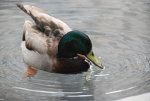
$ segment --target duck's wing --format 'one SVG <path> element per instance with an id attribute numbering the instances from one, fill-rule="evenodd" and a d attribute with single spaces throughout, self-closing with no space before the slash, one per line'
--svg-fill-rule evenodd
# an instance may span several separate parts
<path id="1" fill-rule="evenodd" d="M 34 6 L 28 5 L 17 4 L 18 7 L 30 16 L 31 16 L 33 20 L 34 20 L 36 24 L 44 33 L 47 32 L 49 33 L 50 32 L 53 34 L 61 34 L 63 35 L 70 31 L 71 31 L 71 29 L 67 24 L 60 20 L 48 15 L 49 14 L 47 14 L 42 10 L 41 9 Z"/>
<path id="2" fill-rule="evenodd" d="M 36 26 L 33 26 L 32 22 L 28 20 L 26 20 L 24 24 L 23 39 L 21 40 L 25 41 L 26 48 L 29 50 L 37 52 L 41 54 L 46 54 L 48 50 L 47 38 L 42 32 L 38 30 Z"/>

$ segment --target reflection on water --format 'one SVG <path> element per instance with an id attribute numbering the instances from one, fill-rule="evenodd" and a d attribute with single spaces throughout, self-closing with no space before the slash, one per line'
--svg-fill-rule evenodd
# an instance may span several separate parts
<path id="1" fill-rule="evenodd" d="M 0 3 L 0 69 L 0 101 L 28 101 L 26 100 L 35 101 L 80 101 L 108 101 L 117 100 L 126 97 L 138 95 L 150 92 L 150 45 L 150 35 L 149 37 L 150 29 L 149 30 L 150 23 L 150 12 L 150 1 L 146 0 L 101 0 L 78 0 L 74 1 L 66 0 L 65 1 L 59 0 L 38 0 L 34 1 L 28 0 L 24 1 L 16 0 L 1 0 Z M 27 16 L 16 7 L 15 3 L 22 3 L 31 4 L 40 7 L 44 9 L 50 14 L 65 21 L 70 26 L 74 29 L 82 30 L 87 33 L 90 37 L 93 43 L 93 47 L 96 54 L 103 59 L 103 63 L 105 64 L 106 68 L 103 72 L 94 67 L 93 70 L 86 73 L 70 75 L 58 74 L 52 73 L 48 73 L 43 71 L 39 71 L 38 75 L 31 79 L 23 78 L 23 74 L 25 69 L 22 59 L 20 46 L 22 34 L 22 27 L 25 19 L 31 19 Z M 88 79 L 86 75 L 90 76 Z"/>

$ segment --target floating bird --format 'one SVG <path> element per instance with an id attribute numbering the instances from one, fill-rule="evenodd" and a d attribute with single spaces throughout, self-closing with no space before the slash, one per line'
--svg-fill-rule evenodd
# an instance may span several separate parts
<path id="1" fill-rule="evenodd" d="M 23 34 L 21 47 L 22 49 L 23 59 L 25 63 L 27 66 L 26 75 L 27 77 L 31 77 L 35 75 L 36 74 L 38 70 L 43 70 L 51 72 L 62 73 L 70 74 L 73 73 L 77 73 L 85 71 L 87 71 L 91 64 L 92 63 L 99 67 L 103 70 L 103 66 L 101 62 L 97 59 L 92 50 L 92 44 L 90 39 L 87 35 L 80 31 L 75 30 L 73 31 L 67 24 L 60 20 L 49 15 L 39 8 L 38 8 L 34 6 L 28 5 L 17 4 L 17 6 L 27 14 L 34 20 L 35 24 L 29 20 L 25 20 L 24 26 L 23 29 Z"/>

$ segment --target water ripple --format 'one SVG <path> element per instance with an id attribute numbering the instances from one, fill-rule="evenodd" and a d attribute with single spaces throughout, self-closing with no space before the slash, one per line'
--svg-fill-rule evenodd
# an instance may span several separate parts
<path id="1" fill-rule="evenodd" d="M 39 90 L 31 89 L 20 87 L 13 87 L 11 88 L 16 89 L 26 91 L 38 93 L 43 93 L 50 94 L 54 94 L 64 96 L 66 94 L 82 94 L 84 92 L 65 92 L 57 91 L 59 92 L 51 91 Z"/>
<path id="2" fill-rule="evenodd" d="M 132 88 L 137 88 L 135 87 L 131 87 L 129 88 L 118 90 L 105 93 L 106 94 L 111 94 L 123 92 L 129 90 L 134 89 Z"/>

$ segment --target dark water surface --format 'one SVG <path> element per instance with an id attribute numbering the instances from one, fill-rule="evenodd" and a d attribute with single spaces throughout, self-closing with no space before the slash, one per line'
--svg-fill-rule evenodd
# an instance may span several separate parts
<path id="1" fill-rule="evenodd" d="M 149 95 L 140 99 L 135 101 L 150 101 L 150 32 L 150 0 L 33 0 L 0 0 L 0 101 L 110 101 L 117 100 L 128 97 L 138 95 Z M 106 69 L 102 71 L 95 67 L 90 71 L 86 73 L 71 75 L 58 74 L 41 71 L 38 72 L 37 76 L 31 79 L 23 78 L 23 74 L 25 70 L 25 66 L 22 59 L 20 44 L 21 44 L 22 31 L 22 27 L 25 19 L 31 19 L 16 7 L 15 3 L 20 3 L 31 4 L 42 8 L 46 10 L 49 14 L 62 20 L 68 24 L 71 28 L 81 30 L 87 33 L 90 37 L 93 43 L 93 48 L 97 56 L 102 57 L 103 63 L 105 65 Z M 147 100 L 144 98 L 148 97 Z"/>

